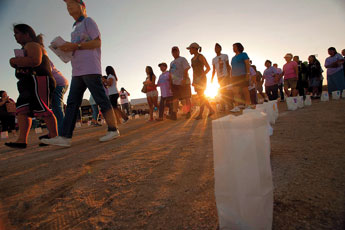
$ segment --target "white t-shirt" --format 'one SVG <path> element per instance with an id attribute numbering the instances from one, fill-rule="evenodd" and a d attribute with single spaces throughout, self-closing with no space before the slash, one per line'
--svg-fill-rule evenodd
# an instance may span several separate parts
<path id="1" fill-rule="evenodd" d="M 229 60 L 227 55 L 225 54 L 221 54 L 220 56 L 216 56 L 212 61 L 212 65 L 214 65 L 217 73 L 218 78 L 224 77 L 228 75 L 227 65 L 226 64 Z"/>
<path id="2" fill-rule="evenodd" d="M 116 77 L 110 74 L 107 78 L 108 79 L 112 78 L 113 80 L 112 86 L 111 84 L 108 88 L 108 95 L 112 95 L 120 93 L 119 92 L 117 88 L 117 82 L 115 78 Z"/>
<path id="3" fill-rule="evenodd" d="M 127 92 L 125 90 L 124 92 L 120 91 L 119 95 L 120 99 L 120 104 L 124 104 L 129 103 L 128 96 L 129 96 Z"/>
<path id="4" fill-rule="evenodd" d="M 182 84 L 182 80 L 184 76 L 184 71 L 189 68 L 190 68 L 190 66 L 186 58 L 179 56 L 181 57 L 179 57 L 171 62 L 169 71 L 172 76 L 172 81 L 174 85 L 180 85 Z M 190 84 L 190 80 L 188 78 L 186 81 L 186 84 Z"/>
<path id="5" fill-rule="evenodd" d="M 253 67 L 250 67 L 250 74 L 249 85 L 248 89 L 251 90 L 256 88 L 256 87 L 255 83 L 251 81 L 252 77 L 256 76 L 256 72 Z"/>

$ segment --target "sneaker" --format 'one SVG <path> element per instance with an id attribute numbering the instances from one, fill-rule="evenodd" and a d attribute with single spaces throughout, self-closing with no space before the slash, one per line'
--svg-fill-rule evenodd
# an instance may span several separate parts
<path id="1" fill-rule="evenodd" d="M 107 134 L 99 139 L 100 142 L 104 142 L 112 140 L 120 136 L 120 132 L 117 130 L 115 131 L 108 131 Z"/>
<path id="2" fill-rule="evenodd" d="M 123 120 L 123 124 L 126 124 L 129 120 L 129 118 Z"/>
<path id="3" fill-rule="evenodd" d="M 71 138 L 62 137 L 60 136 L 56 136 L 56 137 L 48 139 L 41 139 L 41 141 L 43 144 L 52 145 L 60 146 L 65 147 L 70 147 L 71 145 Z"/>
<path id="4" fill-rule="evenodd" d="M 240 112 L 241 111 L 239 107 L 235 106 L 237 107 L 235 107 L 231 110 L 229 111 L 235 113 L 237 112 Z"/>

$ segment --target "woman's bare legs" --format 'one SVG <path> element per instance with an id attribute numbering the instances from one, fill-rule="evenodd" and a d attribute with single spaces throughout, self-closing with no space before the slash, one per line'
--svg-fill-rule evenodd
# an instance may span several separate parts
<path id="1" fill-rule="evenodd" d="M 17 117 L 19 129 L 19 135 L 17 140 L 16 143 L 26 143 L 27 145 L 27 140 L 30 129 L 31 128 L 32 120 L 27 114 L 18 114 Z"/>
<path id="2" fill-rule="evenodd" d="M 56 137 L 58 135 L 57 126 L 57 121 L 54 115 L 53 115 L 46 117 L 42 117 L 42 118 L 45 122 L 47 126 L 48 132 L 49 130 L 48 136 L 51 138 Z"/>

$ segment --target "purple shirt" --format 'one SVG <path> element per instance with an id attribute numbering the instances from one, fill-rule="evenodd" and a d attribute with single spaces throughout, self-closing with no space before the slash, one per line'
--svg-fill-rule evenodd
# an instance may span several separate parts
<path id="1" fill-rule="evenodd" d="M 161 90 L 161 96 L 165 98 L 165 97 L 169 97 L 173 95 L 170 87 L 169 74 L 169 72 L 167 71 L 161 74 L 157 83 Z"/>
<path id="2" fill-rule="evenodd" d="M 97 48 L 90 50 L 77 50 L 75 51 L 71 61 L 72 67 L 72 76 L 80 76 L 94 74 L 102 74 L 101 63 L 101 48 Z M 74 30 L 71 34 L 71 42 L 79 44 L 85 42 L 96 39 L 101 37 L 101 35 L 97 25 L 94 20 L 88 17 L 82 21 L 77 23 Z"/>
<path id="3" fill-rule="evenodd" d="M 325 62 L 325 66 L 329 65 L 339 60 L 345 59 L 338 53 L 336 54 L 332 57 L 331 56 L 326 59 Z M 336 73 L 342 69 L 343 69 L 343 65 L 340 65 L 340 66 L 333 68 L 335 67 L 329 68 L 327 68 L 327 76 L 332 75 Z"/>
<path id="4" fill-rule="evenodd" d="M 264 71 L 263 76 L 264 80 L 265 78 L 265 86 L 272 86 L 277 84 L 274 75 L 277 74 L 277 70 L 273 67 L 272 66 L 268 68 Z"/>
<path id="5" fill-rule="evenodd" d="M 59 70 L 57 70 L 53 63 L 50 60 L 50 63 L 52 74 L 56 82 L 56 86 L 67 86 L 69 84 L 68 81 L 62 74 Z"/>

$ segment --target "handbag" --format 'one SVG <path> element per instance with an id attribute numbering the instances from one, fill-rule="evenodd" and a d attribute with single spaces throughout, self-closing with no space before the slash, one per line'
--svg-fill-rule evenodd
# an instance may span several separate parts
<path id="1" fill-rule="evenodd" d="M 147 93 L 147 85 L 144 84 L 141 90 L 142 93 Z"/>
<path id="2" fill-rule="evenodd" d="M 16 111 L 16 104 L 14 103 L 9 102 L 11 103 L 6 103 L 6 109 L 8 113 L 15 113 Z"/>

